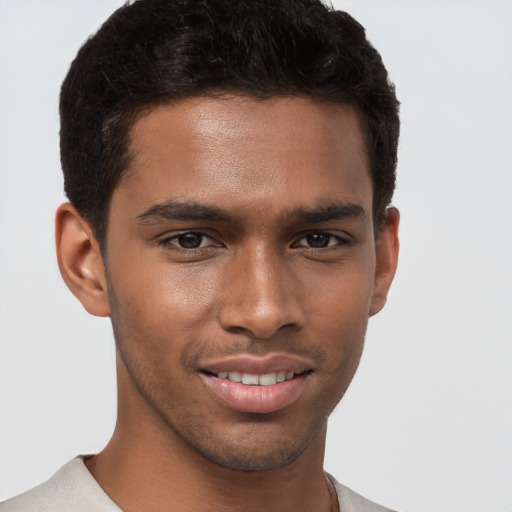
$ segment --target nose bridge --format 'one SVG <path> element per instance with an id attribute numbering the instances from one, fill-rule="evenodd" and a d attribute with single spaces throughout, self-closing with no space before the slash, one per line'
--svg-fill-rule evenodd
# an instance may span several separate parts
<path id="1" fill-rule="evenodd" d="M 286 257 L 269 244 L 262 242 L 253 242 L 239 249 L 233 259 L 227 272 L 226 281 L 220 312 L 220 321 L 223 327 L 228 330 L 242 330 L 250 331 L 253 336 L 259 339 L 267 339 L 283 326 L 294 326 L 300 329 L 302 322 L 302 314 L 287 264 Z"/>

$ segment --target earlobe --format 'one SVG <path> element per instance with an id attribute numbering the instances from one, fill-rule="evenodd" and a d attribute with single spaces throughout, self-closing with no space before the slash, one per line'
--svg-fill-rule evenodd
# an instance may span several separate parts
<path id="1" fill-rule="evenodd" d="M 373 295 L 370 311 L 370 316 L 374 315 L 380 311 L 386 303 L 387 295 L 394 277 L 398 262 L 399 244 L 398 227 L 399 229 L 399 212 L 395 207 L 391 207 L 386 210 L 386 217 L 381 228 L 376 248 L 376 262 L 375 277 Z"/>
<path id="2" fill-rule="evenodd" d="M 66 284 L 73 294 L 77 297 L 88 312 L 96 316 L 110 316 L 105 270 L 98 243 L 89 224 L 80 215 L 71 203 L 64 203 L 58 209 L 56 215 L 56 247 L 58 263 L 61 274 Z"/>

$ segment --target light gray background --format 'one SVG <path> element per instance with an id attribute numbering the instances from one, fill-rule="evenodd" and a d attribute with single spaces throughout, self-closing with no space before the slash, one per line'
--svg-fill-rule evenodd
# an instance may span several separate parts
<path id="1" fill-rule="evenodd" d="M 326 466 L 337 478 L 369 498 L 405 512 L 510 512 L 512 508 L 512 323 L 511 319 L 512 189 L 512 2 L 505 0 L 444 1 L 340 0 L 334 4 L 350 12 L 366 27 L 370 38 L 382 53 L 403 104 L 398 188 L 395 203 L 402 211 L 402 248 L 400 266 L 387 308 L 370 322 L 365 353 L 355 381 L 330 422 Z M 0 0 L 0 501 L 43 481 L 75 454 L 100 451 L 112 432 L 115 416 L 114 350 L 109 322 L 88 316 L 62 283 L 53 254 L 53 217 L 56 207 L 63 198 L 59 159 L 57 98 L 59 86 L 79 46 L 122 1 L 118 0 Z"/>

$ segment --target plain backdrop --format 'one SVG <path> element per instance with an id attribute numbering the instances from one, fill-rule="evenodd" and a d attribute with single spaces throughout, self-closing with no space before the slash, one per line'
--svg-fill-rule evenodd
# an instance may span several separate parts
<path id="1" fill-rule="evenodd" d="M 325 467 L 341 481 L 369 498 L 403 512 L 512 512 L 512 322 L 511 318 L 512 262 L 512 2 L 505 0 L 442 1 L 340 0 L 334 4 L 352 14 L 366 27 L 370 39 L 381 52 L 402 103 L 402 132 L 395 203 L 402 213 L 400 266 L 386 309 L 370 321 L 365 351 L 356 379 L 330 421 Z M 0 0 L 0 501 L 44 481 L 76 454 L 98 452 L 110 438 L 115 418 L 114 344 L 108 320 L 90 317 L 62 283 L 54 257 L 53 218 L 57 205 L 64 199 L 58 152 L 58 94 L 61 81 L 80 45 L 122 1 L 118 0 Z"/>

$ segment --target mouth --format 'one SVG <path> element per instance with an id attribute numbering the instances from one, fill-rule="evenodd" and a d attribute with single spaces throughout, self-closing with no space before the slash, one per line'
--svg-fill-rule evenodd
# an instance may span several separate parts
<path id="1" fill-rule="evenodd" d="M 200 376 L 217 401 L 233 410 L 252 413 L 268 413 L 280 410 L 291 405 L 300 398 L 307 388 L 307 382 L 313 370 L 308 362 L 281 356 L 270 356 L 262 359 L 244 356 L 207 365 L 200 370 Z"/>
<path id="2" fill-rule="evenodd" d="M 220 372 L 216 374 L 210 374 L 220 379 L 225 379 L 231 382 L 237 383 L 241 383 L 245 385 L 260 386 L 270 386 L 290 380 L 295 377 L 295 373 L 292 371 L 281 370 L 283 371 L 272 372 L 263 374 L 240 372 L 242 371 Z"/>

